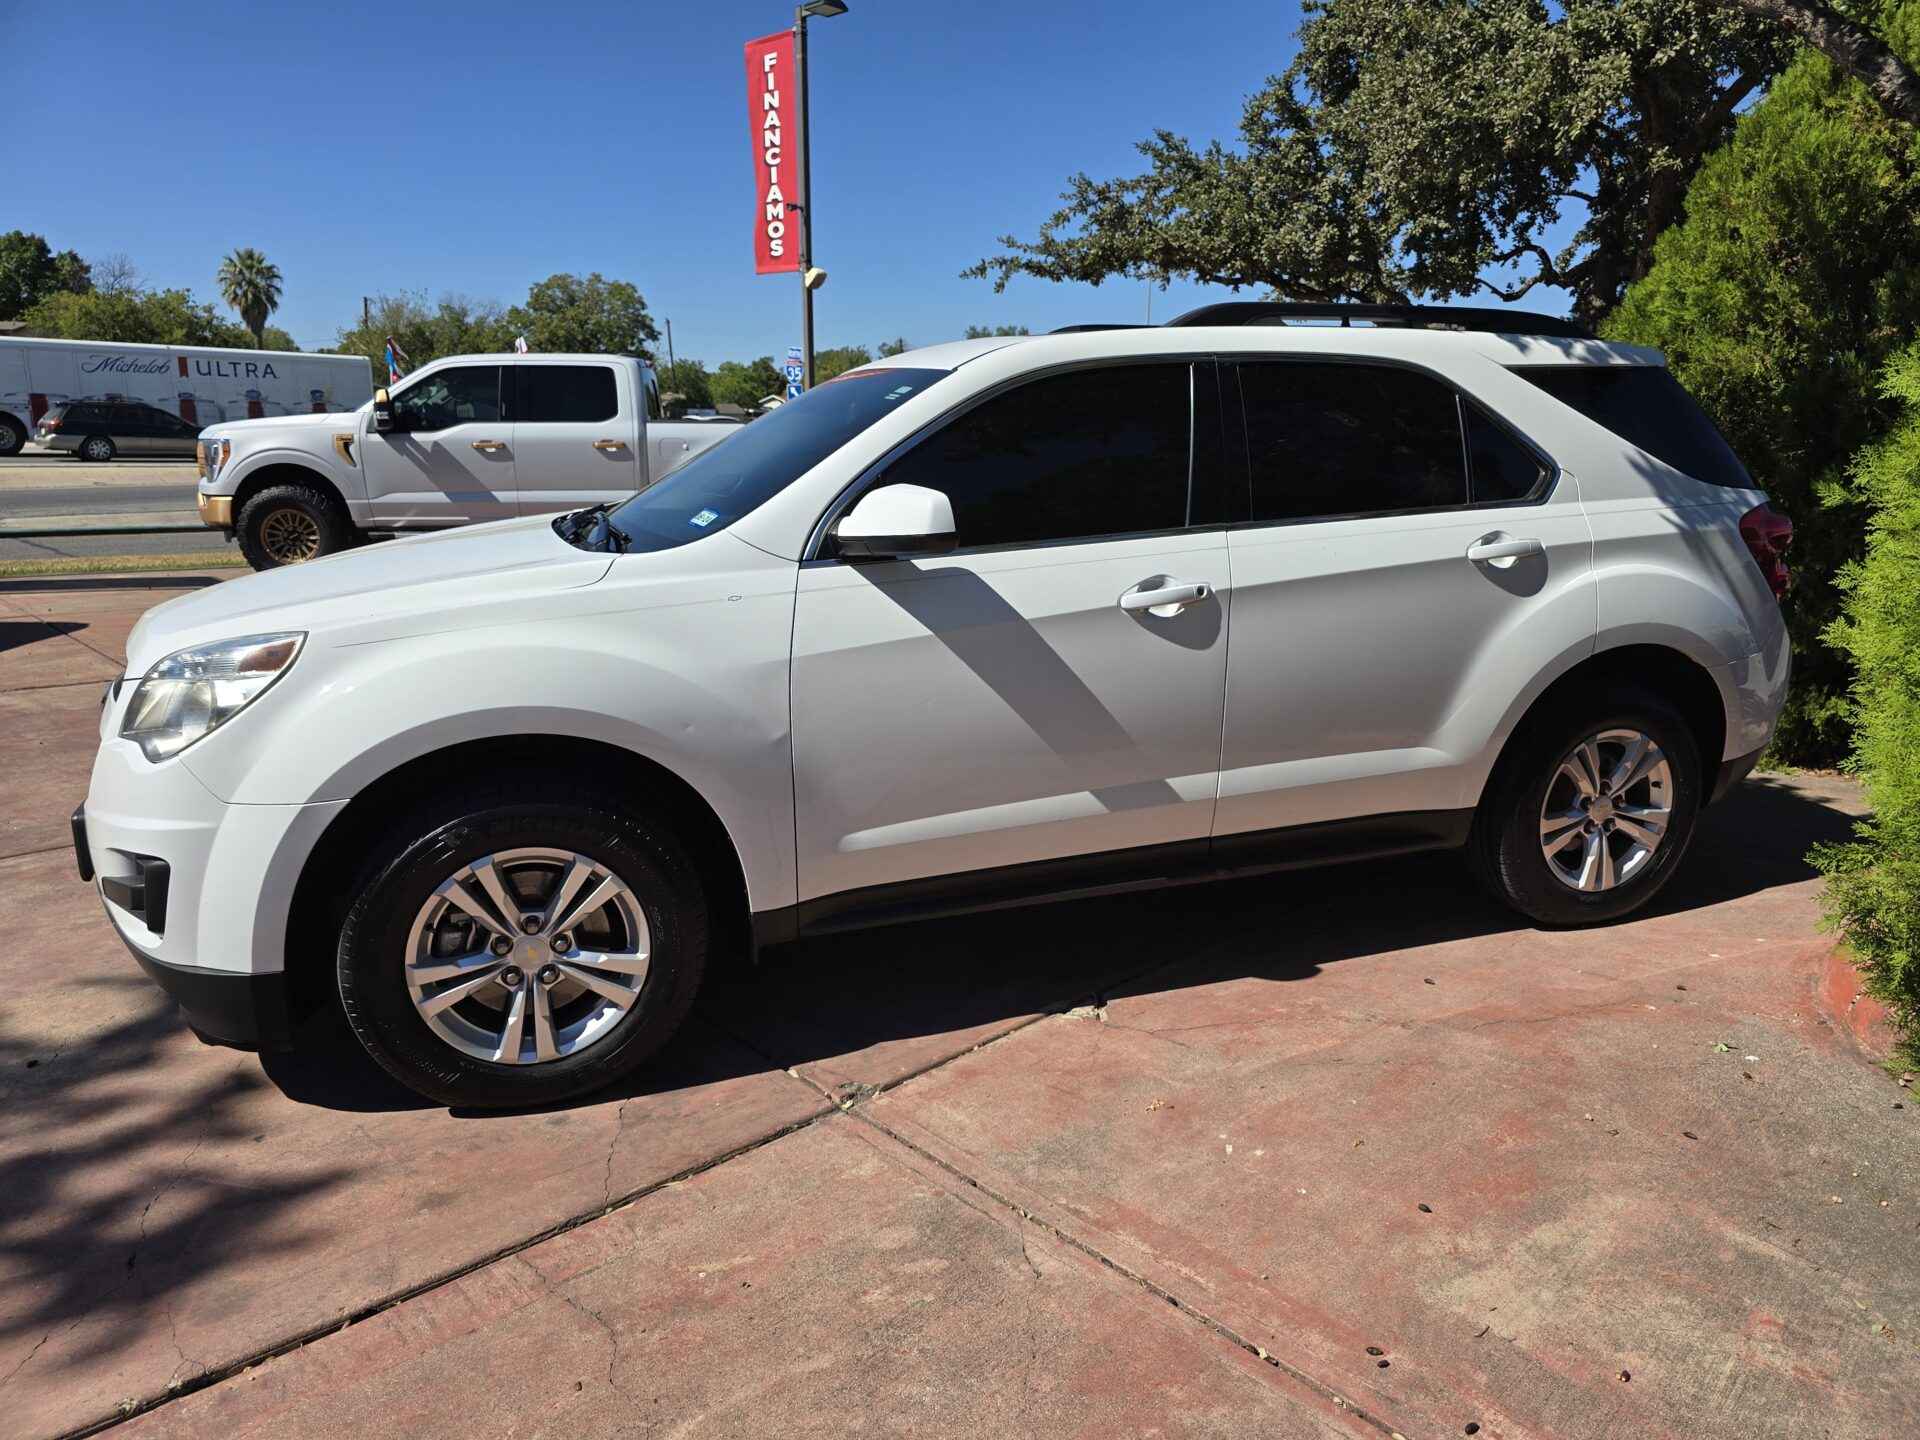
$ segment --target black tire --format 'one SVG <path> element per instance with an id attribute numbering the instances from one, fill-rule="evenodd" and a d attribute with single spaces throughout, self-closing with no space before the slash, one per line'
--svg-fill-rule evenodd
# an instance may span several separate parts
<path id="1" fill-rule="evenodd" d="M 0 416 L 0 457 L 11 457 L 20 453 L 28 438 L 26 429 L 9 416 Z"/>
<path id="2" fill-rule="evenodd" d="M 1564 707 L 1529 721 L 1504 754 L 1478 809 L 1468 851 L 1482 882 L 1496 898 L 1542 925 L 1572 928 L 1615 921 L 1644 907 L 1672 877 L 1690 841 L 1703 796 L 1703 766 L 1692 730 L 1672 706 L 1652 693 L 1623 690 L 1597 696 L 1590 705 Z M 1562 880 L 1543 851 L 1543 815 L 1552 787 L 1559 783 L 1562 795 L 1574 794 L 1557 778 L 1560 764 L 1582 741 L 1613 731 L 1638 731 L 1663 751 L 1672 776 L 1667 823 L 1656 848 L 1610 890 L 1584 891 Z M 1602 823 L 1600 843 L 1626 849 L 1631 841 L 1608 839 Z"/>
<path id="3" fill-rule="evenodd" d="M 83 438 L 75 454 L 78 459 L 92 463 L 104 463 L 113 460 L 117 453 L 117 448 L 110 437 L 103 435 L 93 435 Z"/>
<path id="4" fill-rule="evenodd" d="M 235 535 L 245 559 L 258 572 L 315 559 L 347 549 L 353 543 L 354 529 L 344 507 L 336 497 L 317 487 L 290 482 L 262 489 L 247 499 L 235 521 Z"/>
<path id="5" fill-rule="evenodd" d="M 687 851 L 669 827 L 654 817 L 611 804 L 603 795 L 557 778 L 459 790 L 421 808 L 392 829 L 393 843 L 372 859 L 354 889 L 337 950 L 337 988 L 348 1024 L 373 1059 L 404 1085 L 436 1101 L 463 1108 L 517 1108 L 557 1103 L 607 1086 L 634 1070 L 669 1041 L 691 1009 L 704 976 L 711 924 L 705 891 Z M 515 1065 L 476 1058 L 433 1031 L 414 1004 L 404 974 L 414 922 L 442 883 L 483 857 L 523 849 L 560 849 L 588 857 L 623 882 L 643 913 L 649 933 L 647 972 L 634 1002 L 601 1040 L 562 1058 Z"/>

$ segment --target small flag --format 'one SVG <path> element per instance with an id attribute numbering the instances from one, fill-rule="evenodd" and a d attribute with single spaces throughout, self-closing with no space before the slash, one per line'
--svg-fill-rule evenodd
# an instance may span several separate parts
<path id="1" fill-rule="evenodd" d="M 517 336 L 514 342 L 514 353 L 523 354 L 529 353 L 529 345 L 525 336 Z"/>
<path id="2" fill-rule="evenodd" d="M 388 336 L 385 340 L 385 355 L 389 376 L 389 385 L 394 384 L 404 375 L 406 367 L 411 365 L 410 359 L 392 337 Z"/>

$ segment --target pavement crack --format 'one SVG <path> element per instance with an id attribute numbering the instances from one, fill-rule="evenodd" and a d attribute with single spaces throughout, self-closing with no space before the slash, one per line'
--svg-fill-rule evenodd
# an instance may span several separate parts
<path id="1" fill-rule="evenodd" d="M 633 1097 L 629 1097 L 620 1103 L 616 1112 L 616 1123 L 606 1151 L 603 1193 L 603 1207 L 610 1209 L 613 1204 L 613 1169 L 616 1152 L 624 1131 L 625 1116 Z"/>
<path id="2" fill-rule="evenodd" d="M 1082 1238 L 1042 1217 L 874 1117 L 870 1109 L 864 1108 L 843 1111 L 859 1123 L 864 1124 L 1008 1212 L 1023 1226 L 1030 1223 L 1056 1241 L 1098 1263 L 1193 1320 L 1219 1338 L 1264 1362 L 1335 1406 L 1338 1410 L 1388 1437 L 1399 1437 L 1401 1431 L 1309 1372 L 1286 1361 L 1237 1332 L 1233 1328 Z M 1021 1243 L 1025 1254 L 1024 1228 Z"/>

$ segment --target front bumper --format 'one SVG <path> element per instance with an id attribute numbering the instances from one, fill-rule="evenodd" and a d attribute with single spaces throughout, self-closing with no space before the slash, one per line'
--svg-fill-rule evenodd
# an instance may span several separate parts
<path id="1" fill-rule="evenodd" d="M 72 818 L 75 849 L 83 879 L 90 879 L 115 930 L 143 969 L 179 1003 L 194 1031 L 209 1042 L 253 1048 L 282 1048 L 289 1042 L 289 987 L 286 975 L 287 924 L 300 874 L 326 826 L 346 804 L 227 804 L 206 787 L 179 757 L 155 764 L 117 734 L 129 686 L 121 685 L 103 704 L 102 738 L 85 804 Z"/>
<path id="2" fill-rule="evenodd" d="M 123 933 L 121 938 L 143 971 L 178 1005 L 191 1030 L 205 1043 L 249 1050 L 285 1050 L 291 1048 L 291 1026 L 285 973 L 239 974 L 161 962 L 140 949 Z"/>
<path id="3" fill-rule="evenodd" d="M 198 493 L 197 502 L 201 522 L 207 527 L 232 530 L 232 517 L 233 497 Z"/>

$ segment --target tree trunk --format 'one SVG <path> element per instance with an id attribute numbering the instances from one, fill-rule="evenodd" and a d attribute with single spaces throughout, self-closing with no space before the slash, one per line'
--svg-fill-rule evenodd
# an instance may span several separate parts
<path id="1" fill-rule="evenodd" d="M 1781 25 L 1865 85 L 1887 115 L 1920 127 L 1920 77 L 1875 34 L 1818 0 L 1720 0 Z"/>

